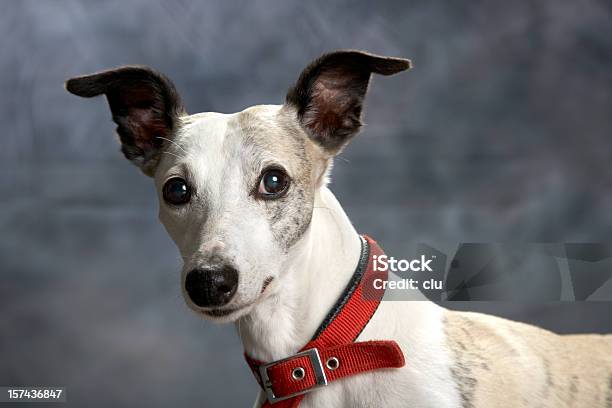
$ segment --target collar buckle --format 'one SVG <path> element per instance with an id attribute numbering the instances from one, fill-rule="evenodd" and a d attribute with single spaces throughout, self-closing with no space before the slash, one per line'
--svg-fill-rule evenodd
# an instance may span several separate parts
<path id="1" fill-rule="evenodd" d="M 266 393 L 268 401 L 272 404 L 301 395 L 328 384 L 323 365 L 317 348 L 311 348 L 289 357 L 266 364 L 259 367 L 259 372 L 263 388 Z M 268 368 L 278 364 L 302 356 L 307 356 L 309 359 L 315 376 L 316 384 L 310 388 L 281 397 L 277 397 L 273 392 L 271 379 L 269 377 L 268 372 Z"/>

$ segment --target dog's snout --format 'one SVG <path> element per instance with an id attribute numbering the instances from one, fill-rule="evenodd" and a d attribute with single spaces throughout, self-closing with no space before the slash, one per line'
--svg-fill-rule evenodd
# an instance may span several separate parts
<path id="1" fill-rule="evenodd" d="M 193 303 L 200 307 L 217 307 L 227 304 L 231 299 L 235 293 L 238 285 L 238 273 L 236 269 L 228 265 L 193 269 L 186 275 L 185 284 L 185 289 L 190 298 Z"/>

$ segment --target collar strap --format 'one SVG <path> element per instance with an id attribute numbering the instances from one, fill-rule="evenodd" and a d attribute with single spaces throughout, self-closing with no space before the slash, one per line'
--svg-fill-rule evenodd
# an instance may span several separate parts
<path id="1" fill-rule="evenodd" d="M 266 364 L 244 355 L 257 381 L 266 393 L 268 400 L 263 406 L 268 408 L 272 404 L 279 408 L 297 407 L 305 393 L 339 379 L 364 372 L 385 368 L 398 368 L 404 365 L 404 355 L 395 341 L 376 341 L 354 342 L 376 311 L 385 290 L 373 290 L 372 281 L 377 278 L 386 279 L 388 273 L 374 272 L 372 259 L 374 255 L 380 256 L 384 253 L 374 240 L 366 236 L 361 237 L 362 246 L 360 260 L 354 275 L 336 304 L 329 313 L 311 341 L 296 354 L 287 358 Z"/>

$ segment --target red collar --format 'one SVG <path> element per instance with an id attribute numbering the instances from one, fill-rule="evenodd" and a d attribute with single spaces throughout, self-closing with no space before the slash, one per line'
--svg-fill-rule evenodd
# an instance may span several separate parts
<path id="1" fill-rule="evenodd" d="M 359 342 L 355 341 L 375 313 L 385 290 L 374 290 L 373 280 L 377 278 L 387 280 L 387 273 L 375 272 L 373 268 L 373 255 L 380 256 L 383 252 L 376 242 L 367 236 L 363 236 L 360 260 L 354 275 L 334 307 L 328 314 L 310 342 L 303 347 L 297 354 L 284 359 L 266 363 L 253 359 L 245 354 L 246 360 L 254 374 L 256 379 L 267 395 L 268 400 L 262 407 L 270 407 L 273 403 L 275 408 L 293 408 L 299 405 L 305 393 L 339 379 L 368 371 L 384 368 L 399 368 L 405 364 L 403 353 L 395 341 L 384 340 Z"/>

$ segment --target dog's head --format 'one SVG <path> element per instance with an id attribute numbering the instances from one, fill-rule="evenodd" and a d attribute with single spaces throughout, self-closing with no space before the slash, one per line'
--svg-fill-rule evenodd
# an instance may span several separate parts
<path id="1" fill-rule="evenodd" d="M 245 314 L 262 298 L 275 289 L 270 283 L 287 272 L 282 268 L 290 252 L 309 228 L 316 190 L 324 184 L 331 160 L 359 130 L 363 102 L 371 74 L 391 75 L 409 68 L 409 60 L 378 56 L 356 51 L 339 51 L 324 55 L 310 64 L 289 91 L 284 105 L 259 105 L 234 114 L 206 113 L 187 115 L 175 87 L 168 78 L 146 67 L 125 67 L 67 80 L 67 91 L 82 97 L 106 95 L 125 156 L 149 176 L 154 177 L 160 204 L 160 219 L 179 249 L 184 260 L 182 280 L 185 297 L 190 307 L 210 318 L 223 321 L 234 320 Z"/>

